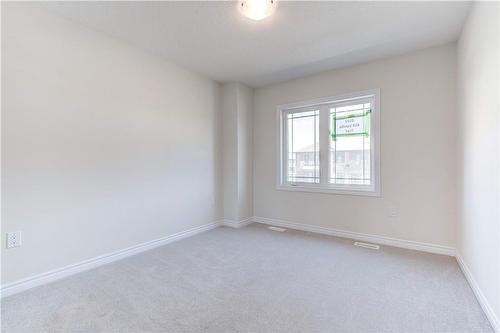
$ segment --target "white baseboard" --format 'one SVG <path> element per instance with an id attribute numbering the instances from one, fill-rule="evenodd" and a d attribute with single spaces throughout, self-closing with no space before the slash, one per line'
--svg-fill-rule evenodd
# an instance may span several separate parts
<path id="1" fill-rule="evenodd" d="M 361 233 L 343 230 L 296 223 L 282 220 L 266 218 L 254 216 L 252 221 L 259 223 L 283 227 L 293 229 L 316 233 L 329 235 L 366 242 L 415 250 L 451 256 L 455 256 L 455 248 L 439 245 L 406 240 L 399 239 L 382 236 Z"/>
<path id="2" fill-rule="evenodd" d="M 239 221 L 235 220 L 225 219 L 223 219 L 221 224 L 224 226 L 226 226 L 234 228 L 240 228 L 250 224 L 253 223 L 253 217 L 251 217 Z"/>
<path id="3" fill-rule="evenodd" d="M 482 308 L 496 333 L 500 333 L 500 321 L 493 310 L 462 258 L 455 248 L 432 244 L 392 238 L 348 231 L 296 223 L 277 219 L 273 219 L 254 216 L 252 221 L 259 223 L 316 233 L 329 235 L 356 240 L 373 243 L 421 251 L 452 256 L 456 257 L 458 263 L 462 271 Z"/>
<path id="4" fill-rule="evenodd" d="M 1 286 L 1 298 L 6 297 L 26 290 L 38 286 L 52 282 L 77 273 L 84 271 L 134 255 L 179 240 L 213 229 L 221 225 L 219 221 L 196 227 L 151 241 L 100 256 L 77 263 L 43 273 L 24 279 Z"/>
<path id="5" fill-rule="evenodd" d="M 439 245 L 405 240 L 335 229 L 290 222 L 282 220 L 266 218 L 254 216 L 254 217 L 238 221 L 225 219 L 217 222 L 207 224 L 131 247 L 60 268 L 1 286 L 1 298 L 5 297 L 45 284 L 109 263 L 179 240 L 213 229 L 221 225 L 236 228 L 240 228 L 254 222 L 270 225 L 346 238 L 385 245 L 451 256 L 456 256 L 458 263 L 492 326 L 496 333 L 500 333 L 500 322 L 459 253 L 453 248 Z"/>
<path id="6" fill-rule="evenodd" d="M 481 290 L 468 267 L 459 253 L 457 251 L 456 258 L 458 263 L 470 286 L 474 293 L 480 305 L 485 313 L 493 328 L 496 333 L 500 333 L 500 321 L 493 310 L 488 301 Z"/>

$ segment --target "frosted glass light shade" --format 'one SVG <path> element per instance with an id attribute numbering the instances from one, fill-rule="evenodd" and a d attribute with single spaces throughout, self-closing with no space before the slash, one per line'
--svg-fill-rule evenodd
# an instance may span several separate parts
<path id="1" fill-rule="evenodd" d="M 271 15 L 275 12 L 277 5 L 277 0 L 244 0 L 239 2 L 239 11 L 244 15 L 249 18 L 253 20 L 261 20 Z"/>

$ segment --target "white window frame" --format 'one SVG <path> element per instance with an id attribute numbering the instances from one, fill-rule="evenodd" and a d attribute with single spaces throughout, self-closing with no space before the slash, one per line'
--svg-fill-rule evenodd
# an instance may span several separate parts
<path id="1" fill-rule="evenodd" d="M 324 193 L 350 195 L 373 196 L 380 197 L 380 89 L 373 89 L 363 91 L 305 101 L 277 106 L 277 151 L 278 153 L 276 170 L 277 180 L 276 189 L 281 190 Z M 372 181 L 371 185 L 341 184 L 331 184 L 328 182 L 330 169 L 330 156 L 329 152 L 330 148 L 329 128 L 330 124 L 329 117 L 329 104 L 343 102 L 348 102 L 362 98 L 373 98 L 370 133 L 371 137 L 370 143 L 371 161 L 371 177 Z M 300 111 L 320 109 L 319 120 L 319 138 L 320 184 L 308 183 L 301 183 L 297 182 L 293 183 L 287 182 L 285 178 L 287 173 L 286 144 L 289 141 L 285 137 L 285 125 L 286 118 L 284 115 L 300 109 Z"/>

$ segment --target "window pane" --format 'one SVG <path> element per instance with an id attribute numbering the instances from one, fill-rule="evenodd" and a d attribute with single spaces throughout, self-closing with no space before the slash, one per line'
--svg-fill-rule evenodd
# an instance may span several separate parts
<path id="1" fill-rule="evenodd" d="M 287 182 L 312 183 L 319 183 L 320 178 L 319 175 L 319 110 L 314 111 L 307 111 L 287 114 L 286 120 L 287 132 L 287 148 L 288 152 L 287 171 Z"/>
<path id="2" fill-rule="evenodd" d="M 331 121 L 330 134 L 330 184 L 336 184 L 371 185 L 371 153 L 370 149 L 371 145 L 370 131 L 371 103 L 360 103 L 353 102 L 353 104 L 330 108 L 330 117 Z"/>

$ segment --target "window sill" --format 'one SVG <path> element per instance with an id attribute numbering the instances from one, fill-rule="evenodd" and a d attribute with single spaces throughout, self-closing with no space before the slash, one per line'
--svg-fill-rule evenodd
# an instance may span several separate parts
<path id="1" fill-rule="evenodd" d="M 304 185 L 278 185 L 276 188 L 277 190 L 288 191 L 306 192 L 315 193 L 322 193 L 340 195 L 366 196 L 373 197 L 380 197 L 380 191 L 376 190 L 358 189 L 360 190 L 353 189 L 349 189 L 321 187 L 316 187 Z"/>

